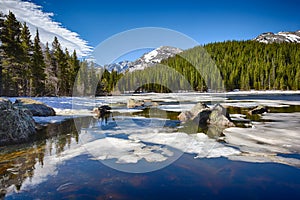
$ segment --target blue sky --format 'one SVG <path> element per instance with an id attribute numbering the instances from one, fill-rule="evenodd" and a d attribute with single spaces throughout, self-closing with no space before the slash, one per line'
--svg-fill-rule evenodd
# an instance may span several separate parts
<path id="1" fill-rule="evenodd" d="M 108 0 L 32 0 L 30 1 L 36 4 L 41 5 L 44 12 L 49 12 L 54 13 L 53 20 L 61 23 L 63 27 L 77 33 L 93 47 L 97 46 L 101 42 L 111 36 L 120 32 L 135 28 L 144 27 L 162 27 L 172 29 L 183 33 L 191 37 L 202 44 L 219 41 L 232 40 L 244 40 L 251 39 L 263 32 L 295 31 L 300 29 L 300 1 L 291 0 L 243 0 L 211 1 L 169 0 L 151 0 L 146 1 L 140 0 L 128 0 L 126 1 Z"/>

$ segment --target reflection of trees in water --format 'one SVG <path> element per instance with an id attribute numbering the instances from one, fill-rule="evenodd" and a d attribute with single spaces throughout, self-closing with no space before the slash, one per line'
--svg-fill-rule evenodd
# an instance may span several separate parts
<path id="1" fill-rule="evenodd" d="M 54 153 L 59 156 L 63 152 L 65 148 L 71 146 L 72 141 L 78 142 L 78 133 L 76 130 L 75 125 L 73 120 L 68 120 L 58 124 L 50 124 L 44 129 L 38 132 L 36 136 L 31 139 L 35 142 L 18 145 L 14 145 L 0 148 L 0 200 L 4 197 L 8 189 L 10 190 L 14 189 L 18 191 L 21 187 L 24 180 L 28 178 L 31 179 L 34 175 L 35 166 L 37 163 L 42 166 L 44 166 L 44 159 L 45 155 L 50 155 Z M 82 120 L 82 126 L 87 125 L 85 124 L 89 121 L 85 119 L 86 120 Z"/>

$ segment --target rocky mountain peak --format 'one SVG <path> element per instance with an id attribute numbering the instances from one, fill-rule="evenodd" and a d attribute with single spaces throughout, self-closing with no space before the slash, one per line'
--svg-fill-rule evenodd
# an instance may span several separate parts
<path id="1" fill-rule="evenodd" d="M 124 73 L 125 71 L 130 70 L 128 71 L 142 70 L 147 67 L 152 66 L 156 64 L 161 62 L 162 60 L 176 55 L 177 54 L 182 52 L 183 50 L 174 47 L 168 46 L 162 46 L 160 47 L 155 49 L 147 53 L 146 53 L 136 60 L 132 62 L 127 61 L 123 61 L 116 63 L 109 64 L 104 66 L 107 70 L 112 71 L 112 70 L 116 71 L 120 73 Z"/>
<path id="2" fill-rule="evenodd" d="M 269 32 L 261 34 L 252 40 L 256 41 L 268 44 L 269 43 L 285 43 L 283 42 L 292 43 L 300 43 L 300 30 L 299 30 L 295 32 L 279 32 L 277 33 Z"/>

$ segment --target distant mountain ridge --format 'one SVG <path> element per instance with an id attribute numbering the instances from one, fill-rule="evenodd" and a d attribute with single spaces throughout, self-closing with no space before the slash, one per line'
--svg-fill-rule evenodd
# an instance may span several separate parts
<path id="1" fill-rule="evenodd" d="M 180 49 L 175 47 L 166 46 L 162 46 L 160 47 L 155 49 L 147 53 L 146 53 L 136 60 L 132 62 L 128 61 L 122 61 L 117 63 L 113 63 L 108 65 L 106 65 L 103 67 L 109 71 L 113 70 L 118 72 L 119 73 L 123 73 L 127 71 L 127 70 L 131 72 L 137 70 L 142 70 L 146 68 L 147 67 L 152 66 L 156 64 L 161 62 L 164 59 L 175 56 L 177 54 L 182 52 L 183 50 Z"/>
<path id="2" fill-rule="evenodd" d="M 143 70 L 147 67 L 152 66 L 159 63 L 163 60 L 174 56 L 184 51 L 176 47 L 166 46 L 162 46 L 155 49 L 143 55 L 135 61 L 123 61 L 106 65 L 104 65 L 104 68 L 111 72 L 113 70 L 119 73 L 124 73 L 127 71 L 131 72 L 137 70 Z M 286 32 L 280 32 L 276 33 L 270 32 L 263 33 L 252 40 L 257 41 L 263 43 L 269 44 L 270 43 L 300 43 L 300 30 L 293 32 L 284 31 Z"/>
<path id="3" fill-rule="evenodd" d="M 131 62 L 129 61 L 124 60 L 126 61 L 121 61 L 119 62 L 106 65 L 104 65 L 104 68 L 108 70 L 109 72 L 113 71 L 117 71 L 118 73 L 122 73 L 126 71 L 129 67 Z"/>
<path id="4" fill-rule="evenodd" d="M 295 32 L 281 32 L 275 33 L 269 32 L 261 34 L 252 40 L 256 41 L 268 44 L 269 43 L 285 43 L 283 42 L 292 43 L 300 43 L 300 30 L 299 30 Z"/>

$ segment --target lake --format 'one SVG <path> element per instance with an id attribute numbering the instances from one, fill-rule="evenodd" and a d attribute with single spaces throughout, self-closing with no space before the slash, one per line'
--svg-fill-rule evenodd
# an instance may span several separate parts
<path id="1" fill-rule="evenodd" d="M 43 127 L 31 141 L 25 144 L 0 147 L 0 180 L 1 198 L 10 199 L 287 199 L 300 199 L 300 93 L 261 92 L 257 93 L 246 93 L 241 92 L 222 94 L 179 93 L 161 94 L 143 94 L 131 96 L 119 96 L 90 98 L 50 97 L 34 98 L 56 109 L 57 117 L 34 117 Z M 216 127 L 209 127 L 202 129 L 189 124 L 180 123 L 177 119 L 178 114 L 182 111 L 191 109 L 197 102 L 204 102 L 210 107 L 217 103 L 226 107 L 236 127 L 220 130 Z M 98 119 L 90 112 L 95 106 L 110 104 L 113 112 L 104 119 Z M 129 98 L 151 101 L 157 104 L 146 109 L 141 108 L 127 109 L 126 104 Z M 249 115 L 248 111 L 259 105 L 268 106 L 269 112 L 261 115 Z"/>

